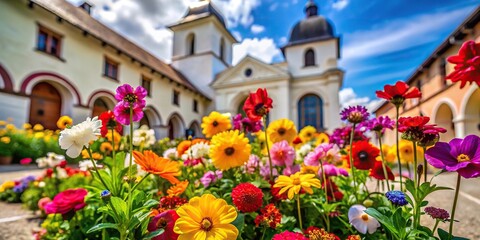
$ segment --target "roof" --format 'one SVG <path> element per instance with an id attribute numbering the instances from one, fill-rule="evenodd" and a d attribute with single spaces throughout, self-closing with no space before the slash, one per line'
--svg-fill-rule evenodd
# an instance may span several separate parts
<path id="1" fill-rule="evenodd" d="M 175 24 L 175 25 L 179 25 L 188 22 L 194 21 L 198 19 L 211 16 L 215 16 L 226 29 L 226 26 L 225 21 L 223 17 L 210 1 L 199 1 L 201 2 L 193 3 L 191 4 L 188 11 L 181 21 Z"/>
<path id="2" fill-rule="evenodd" d="M 431 64 L 445 52 L 451 47 L 458 44 L 457 40 L 460 40 L 469 34 L 469 29 L 471 29 L 480 22 L 480 5 L 449 35 L 417 69 L 409 76 L 405 82 L 408 84 L 412 83 L 417 77 L 423 73 L 424 69 L 430 67 Z M 383 104 L 378 106 L 378 108 L 373 112 L 375 112 L 389 102 L 384 102 Z"/>
<path id="3" fill-rule="evenodd" d="M 104 44 L 112 47 L 116 49 L 121 53 L 137 61 L 141 64 L 178 83 L 210 100 L 207 96 L 198 89 L 176 70 L 172 67 L 140 47 L 98 21 L 83 10 L 71 4 L 64 0 L 32 0 L 33 3 L 52 13 L 61 19 L 69 23 L 99 40 Z"/>
<path id="4" fill-rule="evenodd" d="M 295 25 L 291 32 L 290 39 L 287 46 L 317 41 L 330 39 L 335 38 L 332 25 L 327 19 L 322 16 L 316 16 L 311 16 L 307 18 L 302 20 Z"/>

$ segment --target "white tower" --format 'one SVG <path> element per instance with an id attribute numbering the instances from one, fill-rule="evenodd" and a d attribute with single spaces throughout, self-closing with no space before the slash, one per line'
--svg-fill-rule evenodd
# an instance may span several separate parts
<path id="1" fill-rule="evenodd" d="M 172 65 L 174 67 L 189 79 L 193 84 L 210 97 L 213 97 L 213 91 L 209 85 L 215 78 L 215 75 L 231 66 L 232 58 L 232 45 L 238 42 L 227 29 L 224 18 L 210 1 L 202 1 L 191 4 L 187 13 L 179 22 L 168 27 L 174 32 L 173 44 Z"/>

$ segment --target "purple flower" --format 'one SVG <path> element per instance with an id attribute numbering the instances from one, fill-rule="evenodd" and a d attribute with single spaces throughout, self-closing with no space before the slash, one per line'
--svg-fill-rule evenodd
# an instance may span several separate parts
<path id="1" fill-rule="evenodd" d="M 449 211 L 447 211 L 443 209 L 429 206 L 430 207 L 425 207 L 424 212 L 430 216 L 434 219 L 438 219 L 443 221 L 448 220 L 450 216 L 448 212 Z"/>
<path id="2" fill-rule="evenodd" d="M 351 123 L 356 124 L 360 123 L 368 119 L 369 115 L 368 111 L 367 111 L 366 107 L 359 105 L 355 106 L 351 106 L 343 109 L 341 113 L 340 112 L 341 118 L 341 120 L 346 120 Z"/>
<path id="3" fill-rule="evenodd" d="M 125 106 L 122 102 L 119 102 L 115 107 L 113 112 L 115 117 L 117 121 L 118 122 L 124 125 L 129 125 L 130 123 L 130 108 L 129 106 Z M 138 105 L 134 105 L 132 110 L 133 114 L 133 121 L 136 122 L 140 121 L 143 117 L 144 113 L 143 112 L 143 108 Z"/>
<path id="4" fill-rule="evenodd" d="M 259 158 L 257 155 L 251 154 L 247 163 L 245 163 L 244 170 L 245 173 L 253 174 L 255 171 L 259 166 L 260 159 Z"/>
<path id="5" fill-rule="evenodd" d="M 286 167 L 293 165 L 294 160 L 295 156 L 295 151 L 293 147 L 289 145 L 287 141 L 285 140 L 278 142 L 273 144 L 270 150 L 270 154 L 272 159 L 272 164 L 275 166 L 288 166 Z"/>
<path id="6" fill-rule="evenodd" d="M 242 127 L 243 127 L 242 120 L 242 114 L 238 114 L 234 117 L 233 118 L 233 130 L 237 130 L 241 131 L 243 130 Z"/>
<path id="7" fill-rule="evenodd" d="M 200 180 L 200 181 L 204 186 L 206 189 L 210 184 L 215 183 L 215 182 L 223 177 L 223 172 L 218 170 L 214 172 L 213 171 L 209 171 L 204 174 Z"/>
<path id="8" fill-rule="evenodd" d="M 464 178 L 474 178 L 480 176 L 480 137 L 473 135 L 469 135 L 463 139 L 455 138 L 448 143 L 442 142 L 437 142 L 434 147 L 427 150 L 425 156 L 427 160 L 432 166 L 446 170 L 451 172 L 456 171 Z"/>
<path id="9" fill-rule="evenodd" d="M 268 179 L 270 176 L 270 170 L 268 160 L 266 163 L 261 165 L 260 170 L 260 175 L 262 176 L 266 179 Z M 273 177 L 278 176 L 278 170 L 275 168 L 273 168 Z"/>
<path id="10" fill-rule="evenodd" d="M 323 159 L 327 157 L 327 153 L 332 149 L 334 145 L 332 144 L 326 143 L 319 144 L 312 152 L 308 153 L 306 157 L 304 159 L 304 164 L 308 166 L 319 166 L 320 162 L 320 161 L 325 160 Z"/>
<path id="11" fill-rule="evenodd" d="M 383 133 L 385 132 L 385 129 L 389 129 L 393 130 L 395 123 L 396 122 L 392 120 L 387 116 L 379 116 L 381 117 L 374 118 L 366 122 L 366 126 L 369 130 Z"/>
<path id="12" fill-rule="evenodd" d="M 323 167 L 326 177 L 334 176 L 338 176 L 340 175 L 348 177 L 348 173 L 346 169 L 336 167 L 335 165 L 329 164 L 324 164 Z M 318 175 L 321 176 L 322 174 L 322 169 L 320 168 L 318 172 Z"/>
<path id="13" fill-rule="evenodd" d="M 122 85 L 117 88 L 115 97 L 117 101 L 118 101 L 127 107 L 132 106 L 138 106 L 141 108 L 145 107 L 146 104 L 145 99 L 147 93 L 146 89 L 141 86 L 137 86 L 135 90 L 129 84 L 125 84 L 123 85 Z"/>
<path id="14" fill-rule="evenodd" d="M 243 131 L 246 133 L 252 132 L 256 132 L 260 131 L 263 127 L 262 121 L 253 121 L 249 118 L 248 117 L 244 118 L 243 119 L 241 114 L 237 114 L 233 119 L 233 129 L 236 130 Z"/>
<path id="15" fill-rule="evenodd" d="M 296 173 L 300 171 L 301 168 L 299 164 L 295 164 L 297 165 L 288 166 L 284 169 L 282 173 L 283 175 L 287 175 L 288 176 Z"/>
<path id="16" fill-rule="evenodd" d="M 335 129 L 331 136 L 330 137 L 330 143 L 333 143 L 337 145 L 341 148 L 344 148 L 349 142 L 351 131 L 352 126 L 346 126 L 344 127 Z M 360 131 L 361 126 L 356 126 L 354 134 L 354 141 L 367 140 L 369 140 L 368 139 L 361 130 Z"/>

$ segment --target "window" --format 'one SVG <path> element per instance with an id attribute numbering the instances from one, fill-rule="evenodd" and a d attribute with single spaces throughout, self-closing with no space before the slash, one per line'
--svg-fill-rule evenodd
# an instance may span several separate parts
<path id="1" fill-rule="evenodd" d="M 118 63 L 106 57 L 105 56 L 104 72 L 104 76 L 108 77 L 115 80 L 118 80 Z"/>
<path id="2" fill-rule="evenodd" d="M 59 58 L 60 58 L 61 52 L 61 41 L 62 37 L 58 34 L 57 34 L 50 30 L 42 26 L 39 26 L 39 29 L 37 39 L 37 50 L 50 54 Z"/>
<path id="3" fill-rule="evenodd" d="M 144 76 L 142 76 L 141 85 L 142 87 L 146 89 L 147 93 L 147 96 L 151 97 L 151 79 Z"/>
<path id="4" fill-rule="evenodd" d="M 195 36 L 193 33 L 191 34 L 187 37 L 187 55 L 194 55 L 195 51 Z"/>
<path id="5" fill-rule="evenodd" d="M 179 92 L 175 90 L 173 92 L 173 97 L 172 101 L 174 105 L 179 106 L 179 98 L 180 92 Z"/>
<path id="6" fill-rule="evenodd" d="M 305 67 L 310 66 L 315 66 L 315 54 L 313 50 L 314 49 L 308 49 L 305 54 Z"/>
<path id="7" fill-rule="evenodd" d="M 244 72 L 244 74 L 246 77 L 250 77 L 251 76 L 253 72 L 251 68 L 247 68 Z"/>
<path id="8" fill-rule="evenodd" d="M 223 61 L 225 61 L 224 57 L 225 58 L 224 54 L 225 56 L 225 43 L 223 37 L 220 42 L 220 59 Z"/>
<path id="9" fill-rule="evenodd" d="M 198 113 L 198 101 L 194 99 L 193 102 L 193 111 L 197 113 Z"/>
<path id="10" fill-rule="evenodd" d="M 309 125 L 314 127 L 320 131 L 324 129 L 323 122 L 323 102 L 321 98 L 316 95 L 312 94 L 308 94 L 301 98 L 298 105 L 299 129 Z"/>

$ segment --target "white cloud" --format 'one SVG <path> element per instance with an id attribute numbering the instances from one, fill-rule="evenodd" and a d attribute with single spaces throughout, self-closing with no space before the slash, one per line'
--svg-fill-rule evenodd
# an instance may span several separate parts
<path id="1" fill-rule="evenodd" d="M 371 112 L 376 109 L 380 103 L 384 102 L 383 101 L 378 99 L 374 99 L 372 100 L 368 97 L 358 97 L 357 95 L 352 88 L 345 88 L 341 90 L 340 89 L 339 95 L 340 103 L 342 108 L 344 108 L 350 106 L 360 105 L 364 106 Z"/>
<path id="2" fill-rule="evenodd" d="M 247 54 L 270 64 L 274 58 L 274 57 L 279 56 L 281 52 L 274 43 L 273 39 L 269 38 L 264 38 L 260 39 L 256 38 L 250 39 L 252 38 L 245 38 L 241 43 L 234 46 L 233 51 L 233 65 L 237 64 L 240 60 L 246 56 Z"/>
<path id="3" fill-rule="evenodd" d="M 349 0 L 337 0 L 333 3 L 332 7 L 337 10 L 341 10 L 345 8 L 349 4 Z"/>
<path id="4" fill-rule="evenodd" d="M 359 31 L 349 34 L 345 34 L 344 39 L 348 39 L 348 42 L 343 49 L 343 56 L 347 59 L 359 58 L 373 56 L 394 52 L 407 49 L 424 44 L 428 43 L 438 38 L 436 33 L 447 25 L 451 24 L 452 21 L 457 21 L 464 18 L 466 14 L 471 8 L 471 7 L 449 11 L 418 15 L 414 17 L 393 20 L 376 26 L 369 30 Z"/>
<path id="5" fill-rule="evenodd" d="M 235 27 L 240 24 L 246 27 L 250 26 L 254 22 L 254 18 L 251 12 L 261 4 L 261 0 L 213 0 L 214 3 L 219 9 L 223 14 L 228 24 L 228 27 Z"/>
<path id="6" fill-rule="evenodd" d="M 276 2 L 272 4 L 271 4 L 269 8 L 269 11 L 274 11 L 278 8 L 279 4 L 280 3 Z"/>
<path id="7" fill-rule="evenodd" d="M 253 24 L 250 29 L 252 33 L 257 34 L 261 33 L 265 31 L 265 27 L 261 25 Z"/>

